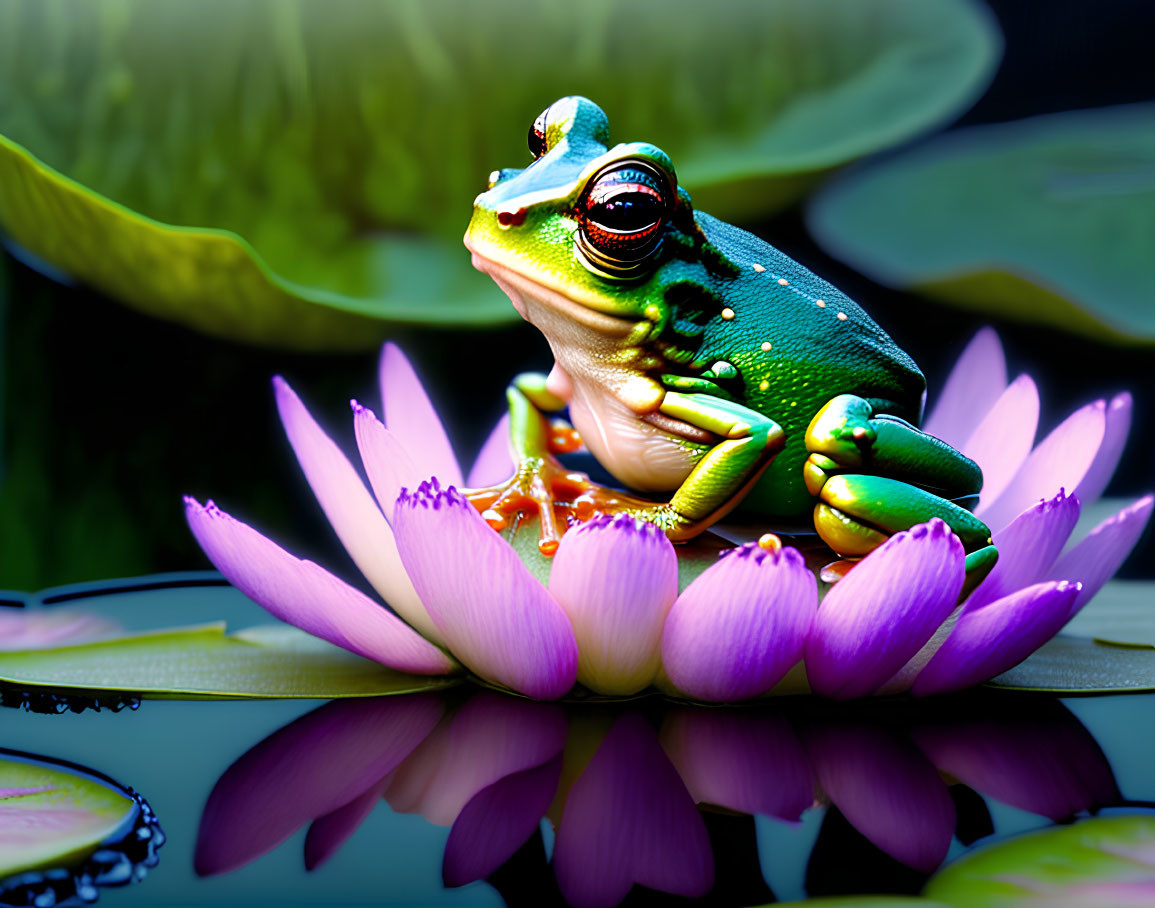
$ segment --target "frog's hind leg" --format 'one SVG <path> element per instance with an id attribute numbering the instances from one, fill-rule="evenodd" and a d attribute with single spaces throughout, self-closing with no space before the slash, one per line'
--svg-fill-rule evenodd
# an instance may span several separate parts
<path id="1" fill-rule="evenodd" d="M 894 533 L 935 517 L 942 519 L 960 539 L 967 554 L 967 592 L 991 571 L 998 557 L 988 527 L 967 509 L 977 498 L 983 479 L 978 466 L 947 444 L 898 418 L 875 414 L 872 403 L 852 395 L 842 395 L 829 401 L 812 420 L 805 437 L 809 456 L 803 470 L 808 490 L 819 499 L 814 516 L 815 527 L 822 539 L 840 556 L 854 558 L 867 554 Z"/>

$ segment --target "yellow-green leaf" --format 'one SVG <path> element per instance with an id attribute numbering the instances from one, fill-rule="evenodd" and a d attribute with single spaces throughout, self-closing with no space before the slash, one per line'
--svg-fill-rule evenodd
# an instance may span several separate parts
<path id="1" fill-rule="evenodd" d="M 1000 43 L 990 15 L 972 0 L 729 0 L 721 8 L 686 0 L 460 4 L 331 0 L 95 0 L 82 4 L 45 0 L 0 0 L 0 227 L 19 246 L 135 308 L 206 332 L 255 343 L 300 349 L 371 348 L 391 325 L 408 324 L 484 325 L 517 318 L 500 291 L 471 269 L 460 241 L 474 197 L 493 168 L 528 164 L 524 137 L 534 115 L 561 95 L 583 93 L 605 106 L 617 139 L 645 139 L 666 148 L 701 208 L 727 218 L 761 215 L 790 202 L 833 168 L 933 127 L 961 111 L 990 80 Z"/>
<path id="2" fill-rule="evenodd" d="M 377 696 L 443 688 L 457 683 L 454 678 L 414 676 L 395 671 L 289 628 L 251 629 L 227 636 L 223 622 L 198 627 L 148 632 L 85 645 L 0 654 L 0 682 L 20 688 L 75 692 L 127 692 L 154 699 L 283 698 L 323 699 Z"/>
<path id="3" fill-rule="evenodd" d="M 876 280 L 986 314 L 1060 328 L 1108 342 L 1155 343 L 1155 115 L 1155 104 L 1136 105 L 1065 113 L 954 132 L 827 187 L 811 207 L 809 224 L 825 248 Z"/>

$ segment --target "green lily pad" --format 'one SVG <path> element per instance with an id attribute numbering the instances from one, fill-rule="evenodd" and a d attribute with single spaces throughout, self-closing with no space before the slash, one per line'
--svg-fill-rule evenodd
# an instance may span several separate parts
<path id="1" fill-rule="evenodd" d="M 605 106 L 618 138 L 653 140 L 674 156 L 682 180 L 703 208 L 726 218 L 761 215 L 792 200 L 831 169 L 931 128 L 966 108 L 988 82 L 1000 52 L 998 33 L 986 9 L 969 0 L 745 0 L 728 6 L 726 16 L 691 0 L 638 0 L 629 4 L 519 3 L 331 3 L 320 0 L 96 0 L 67 10 L 38 0 L 0 0 L 0 226 L 17 245 L 133 307 L 212 334 L 298 350 L 372 347 L 389 327 L 401 324 L 492 324 L 517 318 L 500 291 L 472 270 L 459 242 L 474 198 L 492 168 L 526 164 L 525 133 L 534 115 L 561 95 L 583 93 Z"/>
<path id="2" fill-rule="evenodd" d="M 134 800 L 98 778 L 58 765 L 0 751 L 0 879 L 25 871 L 66 866 L 84 858 L 106 841 L 123 834 L 132 823 L 138 808 Z"/>
<path id="3" fill-rule="evenodd" d="M 1155 104 L 1141 104 L 1051 115 L 952 133 L 875 167 L 851 175 L 824 190 L 810 210 L 809 223 L 816 237 L 829 251 L 876 280 L 986 314 L 1056 327 L 1114 343 L 1155 343 L 1155 152 Z"/>
<path id="4" fill-rule="evenodd" d="M 1155 646 L 1118 644 L 1062 634 L 1054 638 L 1016 667 L 992 680 L 989 684 L 997 688 L 1027 691 L 1042 691 L 1064 694 L 1110 694 L 1143 692 L 1155 690 Z"/>
<path id="5" fill-rule="evenodd" d="M 198 627 L 150 632 L 99 642 L 61 648 L 0 653 L 0 682 L 23 689 L 45 688 L 55 691 L 84 692 L 130 692 L 149 699 L 292 698 L 325 699 L 410 693 L 453 686 L 455 678 L 414 676 L 398 672 L 291 629 L 278 628 L 227 635 L 223 623 Z"/>
<path id="6" fill-rule="evenodd" d="M 1053 828 L 980 850 L 946 867 L 929 882 L 924 894 L 942 902 L 961 906 L 984 905 L 1012 906 L 1024 904 L 1109 905 L 1150 904 L 1155 898 L 1155 816 L 1119 816 L 1087 820 L 1068 827 Z"/>

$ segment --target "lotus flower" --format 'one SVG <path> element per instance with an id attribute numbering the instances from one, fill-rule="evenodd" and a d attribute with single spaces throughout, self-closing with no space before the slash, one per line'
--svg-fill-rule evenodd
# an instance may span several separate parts
<path id="1" fill-rule="evenodd" d="M 639 713 L 632 705 L 569 713 L 559 704 L 535 703 L 483 690 L 454 707 L 436 693 L 329 703 L 297 719 L 250 749 L 225 771 L 209 796 L 200 823 L 194 864 L 199 875 L 225 874 L 258 858 L 309 825 L 303 848 L 306 868 L 313 871 L 331 857 L 384 797 L 392 809 L 450 828 L 444 851 L 443 878 L 452 887 L 489 877 L 535 834 L 544 817 L 556 830 L 552 872 L 565 901 L 576 906 L 613 906 L 636 884 L 688 897 L 705 896 L 715 883 L 715 862 L 701 806 L 795 824 L 812 808 L 837 810 L 866 840 L 900 863 L 927 874 L 940 866 L 960 825 L 944 772 L 990 798 L 1057 821 L 1122 801 L 1109 763 L 1090 734 L 1057 700 L 959 704 L 945 714 L 908 704 L 879 726 L 833 712 L 816 718 L 809 709 L 717 710 L 680 705 Z"/>
<path id="2" fill-rule="evenodd" d="M 389 667 L 424 675 L 469 670 L 482 679 L 537 699 L 561 698 L 577 682 L 601 694 L 630 696 L 650 686 L 705 701 L 740 701 L 769 693 L 801 659 L 812 691 L 838 700 L 907 690 L 918 696 L 969 687 L 1010 669 L 1057 633 L 1123 562 L 1151 516 L 1152 498 L 1148 495 L 1101 524 L 1064 554 L 1083 501 L 1100 495 L 1121 455 L 1130 419 L 1130 395 L 1086 405 L 1032 449 L 1038 413 L 1038 392 L 1026 375 L 1008 384 L 999 339 L 986 329 L 965 350 L 926 425 L 980 463 L 987 479 L 977 512 L 992 526 L 1001 557 L 993 572 L 961 603 L 965 559 L 960 541 L 938 519 L 896 534 L 860 562 L 819 601 L 818 583 L 799 552 L 770 536 L 730 549 L 679 593 L 679 554 L 660 531 L 625 516 L 599 516 L 564 534 L 544 584 L 457 490 L 463 476 L 436 413 L 409 363 L 395 346 L 386 345 L 379 363 L 385 422 L 353 401 L 356 440 L 372 491 L 283 380 L 274 379 L 278 408 L 291 445 L 325 513 L 353 559 L 393 612 L 315 564 L 297 558 L 212 504 L 185 499 L 189 526 L 210 559 L 235 586 L 278 618 Z M 470 485 L 488 484 L 510 470 L 499 424 L 470 474 Z"/>

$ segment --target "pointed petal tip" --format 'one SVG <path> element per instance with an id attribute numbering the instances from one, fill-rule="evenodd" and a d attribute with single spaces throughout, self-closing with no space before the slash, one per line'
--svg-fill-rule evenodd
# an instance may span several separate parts
<path id="1" fill-rule="evenodd" d="M 979 609 L 964 610 L 949 637 L 916 678 L 911 690 L 913 696 L 919 697 L 965 689 L 987 681 L 1017 665 L 1054 636 L 1068 620 L 1072 607 L 1084 586 L 1077 581 L 1061 580 L 1038 583 L 1011 593 Z"/>

